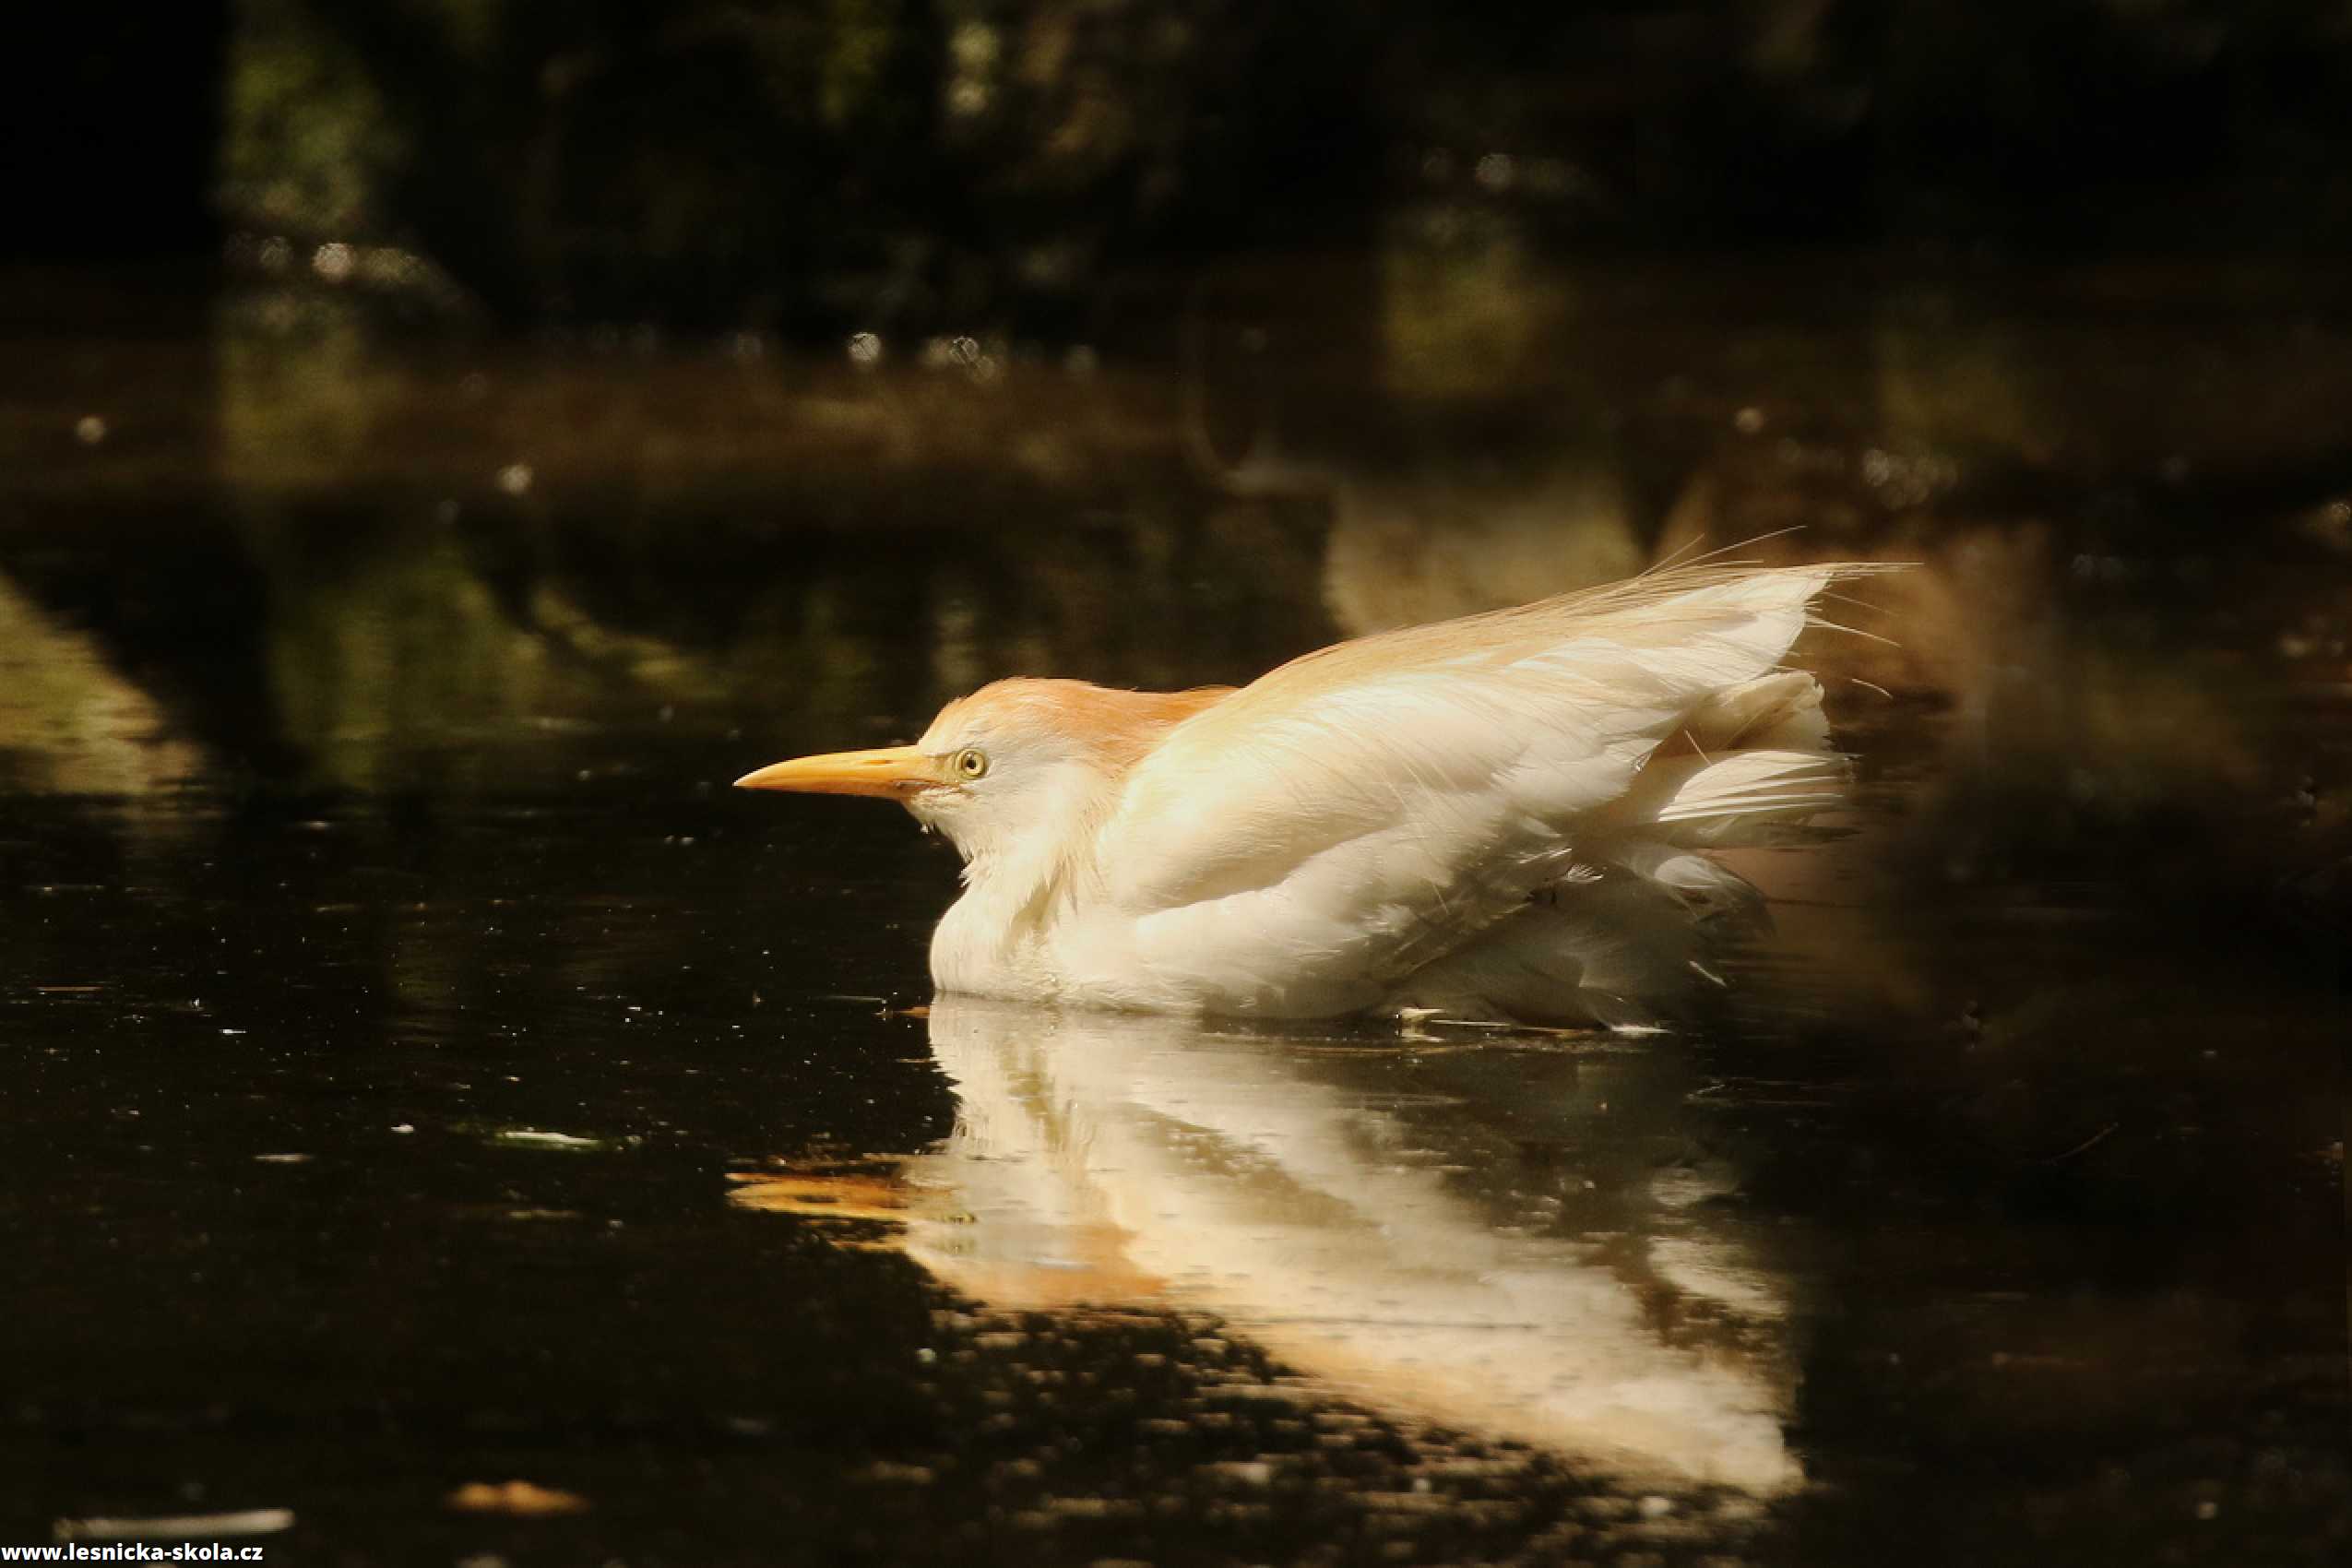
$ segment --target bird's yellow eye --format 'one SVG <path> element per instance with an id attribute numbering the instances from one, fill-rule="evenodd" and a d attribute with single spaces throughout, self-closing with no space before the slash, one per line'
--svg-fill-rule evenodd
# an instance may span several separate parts
<path id="1" fill-rule="evenodd" d="M 965 779 L 978 779 L 987 773 L 989 766 L 988 758 L 984 753 L 975 748 L 966 748 L 956 754 L 952 763 L 955 771 Z"/>

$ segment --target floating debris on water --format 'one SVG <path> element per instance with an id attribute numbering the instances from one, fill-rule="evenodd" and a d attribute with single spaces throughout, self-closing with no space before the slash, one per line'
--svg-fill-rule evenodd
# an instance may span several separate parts
<path id="1" fill-rule="evenodd" d="M 604 1146 L 600 1140 L 547 1131 L 518 1129 L 504 1131 L 496 1134 L 497 1140 L 505 1143 L 556 1148 L 592 1149 Z"/>
<path id="2" fill-rule="evenodd" d="M 519 1516 L 545 1516 L 575 1514 L 587 1511 L 591 1505 L 588 1500 L 576 1493 L 540 1486 L 524 1479 L 510 1479 L 503 1483 L 472 1482 L 458 1487 L 448 1495 L 445 1506 L 462 1512 L 504 1514 Z"/>
<path id="3" fill-rule="evenodd" d="M 292 1527 L 296 1515 L 289 1509 L 269 1508 L 210 1514 L 135 1517 L 100 1516 L 55 1521 L 52 1536 L 59 1542 L 88 1539 L 143 1539 L 220 1538 L 279 1533 Z"/>

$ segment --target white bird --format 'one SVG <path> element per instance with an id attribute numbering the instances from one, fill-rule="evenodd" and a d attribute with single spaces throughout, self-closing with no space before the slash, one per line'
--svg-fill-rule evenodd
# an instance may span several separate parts
<path id="1" fill-rule="evenodd" d="M 1679 989 L 1697 963 L 1697 922 L 1757 909 L 1755 890 L 1700 851 L 1776 841 L 1842 800 L 1850 766 L 1830 745 L 1818 681 L 1782 663 L 1832 583 L 1884 568 L 1833 563 L 1799 568 L 1695 564 L 1503 611 L 1361 637 L 1304 655 L 1242 687 L 1142 694 L 1066 680 L 1007 678 L 947 705 L 914 745 L 796 758 L 745 775 L 741 788 L 873 795 L 897 801 L 963 855 L 965 889 L 933 933 L 930 967 L 941 991 L 1081 1006 L 1289 1018 L 1434 1010 L 1449 1016 L 1621 1022 Z"/>

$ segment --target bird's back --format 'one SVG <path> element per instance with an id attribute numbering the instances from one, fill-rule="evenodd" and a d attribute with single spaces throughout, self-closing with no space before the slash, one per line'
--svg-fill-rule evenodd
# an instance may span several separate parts
<path id="1" fill-rule="evenodd" d="M 1748 905 L 1743 884 L 1699 852 L 1778 835 L 1839 802 L 1847 767 L 1829 747 L 1816 682 L 1780 668 L 1823 588 L 1875 568 L 1835 564 L 1793 568 L 1699 567 L 1659 572 L 1599 590 L 1340 644 L 1293 661 L 1179 721 L 1129 768 L 1093 843 L 1087 895 L 1066 905 L 1045 955 L 1063 1000 L 1164 1009 L 1302 1017 L 1417 1004 L 1525 1016 L 1592 1012 L 1591 999 L 1689 971 L 1692 920 Z"/>

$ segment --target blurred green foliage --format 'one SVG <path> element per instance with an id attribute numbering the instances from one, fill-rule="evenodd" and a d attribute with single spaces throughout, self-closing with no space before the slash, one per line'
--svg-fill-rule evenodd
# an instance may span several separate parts
<path id="1" fill-rule="evenodd" d="M 1218 144 L 1230 70 L 1257 59 L 1268 28 L 1226 0 L 1158 7 L 964 0 L 777 0 L 763 3 L 552 5 L 540 0 L 411 0 L 353 6 L 328 0 L 248 0 L 237 10 L 222 161 L 222 199 L 236 224 L 305 240 L 368 239 L 416 245 L 507 316 L 638 315 L 788 327 L 813 317 L 966 315 L 985 303 L 1025 294 L 1065 298 L 1105 244 L 1177 207 L 1193 184 L 1194 153 Z"/>
<path id="2" fill-rule="evenodd" d="M 360 58 L 332 30 L 319 25 L 299 0 L 242 0 L 237 52 L 230 76 L 220 159 L 223 201 L 244 220 L 269 228 L 325 234 L 369 232 L 387 226 L 394 215 L 389 183 L 410 164 L 412 148 Z"/>
<path id="3" fill-rule="evenodd" d="M 2216 0 L 1918 0 L 1871 7 L 1843 0 L 1624 0 L 1533 8 L 1500 0 L 1303 0 L 1277 8 L 1209 0 L 239 0 L 231 48 L 221 192 L 233 222 L 255 232 L 408 244 L 434 258 L 507 319 L 655 319 L 754 327 L 1082 323 L 1106 275 L 1210 253 L 1364 244 L 1402 202 L 1507 215 L 1538 239 L 1668 244 L 1905 237 L 2033 246 L 2299 247 L 2352 232 L 2352 7 L 2338 0 L 2225 6 Z"/>

